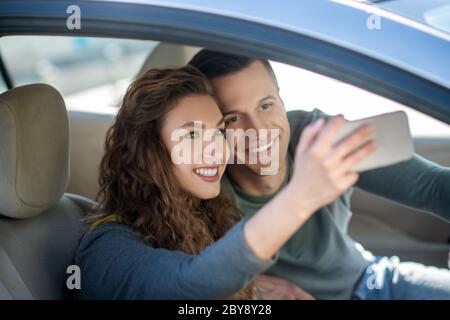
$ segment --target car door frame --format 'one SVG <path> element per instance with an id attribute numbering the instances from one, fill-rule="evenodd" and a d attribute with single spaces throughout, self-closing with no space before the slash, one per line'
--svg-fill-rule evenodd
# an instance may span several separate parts
<path id="1" fill-rule="evenodd" d="M 348 83 L 398 102 L 429 115 L 446 123 L 450 123 L 450 89 L 413 73 L 353 50 L 300 33 L 240 18 L 184 9 L 149 4 L 105 1 L 82 1 L 82 29 L 69 30 L 66 25 L 67 16 L 66 9 L 74 1 L 60 1 L 40 0 L 28 2 L 20 0 L 0 2 L 0 35 L 30 35 L 34 34 L 47 35 L 95 36 L 166 41 L 233 52 L 283 62 Z"/>

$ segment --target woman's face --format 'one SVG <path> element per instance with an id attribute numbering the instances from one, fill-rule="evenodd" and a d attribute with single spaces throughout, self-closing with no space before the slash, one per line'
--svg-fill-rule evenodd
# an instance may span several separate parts
<path id="1" fill-rule="evenodd" d="M 191 95 L 180 100 L 177 104 L 166 116 L 161 133 L 163 141 L 171 156 L 174 173 L 182 189 L 186 192 L 200 199 L 208 199 L 216 197 L 220 191 L 220 180 L 226 167 L 229 151 L 224 135 L 224 125 L 221 112 L 213 98 L 206 95 Z"/>

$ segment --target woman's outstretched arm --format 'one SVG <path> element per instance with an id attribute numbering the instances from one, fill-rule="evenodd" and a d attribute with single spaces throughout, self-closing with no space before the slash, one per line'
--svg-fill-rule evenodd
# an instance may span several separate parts
<path id="1" fill-rule="evenodd" d="M 275 259 L 265 260 L 257 258 L 245 242 L 243 230 L 244 219 L 230 230 L 220 239 L 196 256 L 175 251 L 151 247 L 138 240 L 129 226 L 113 223 L 107 223 L 88 232 L 82 239 L 77 255 L 76 264 L 80 266 L 82 276 L 81 281 L 81 288 L 78 292 L 78 297 L 82 299 L 224 299 L 228 298 L 245 286 L 253 276 L 264 271 L 275 263 Z"/>
<path id="2" fill-rule="evenodd" d="M 79 298 L 162 299 L 220 299 L 227 298 L 241 289 L 254 276 L 266 270 L 275 262 L 277 251 L 305 222 L 317 209 L 332 201 L 354 184 L 359 176 L 350 169 L 375 149 L 375 145 L 371 142 L 362 148 L 354 149 L 371 134 L 369 128 L 362 128 L 337 146 L 332 145 L 333 137 L 343 123 L 343 117 L 336 117 L 326 123 L 320 120 L 306 128 L 302 134 L 296 153 L 293 177 L 286 187 L 266 205 L 248 220 L 243 220 L 232 228 L 220 239 L 195 256 L 163 249 L 153 248 L 139 241 L 128 226 L 110 223 L 92 230 L 82 239 L 77 256 L 77 261 L 82 273 L 82 288 L 79 292 Z"/>

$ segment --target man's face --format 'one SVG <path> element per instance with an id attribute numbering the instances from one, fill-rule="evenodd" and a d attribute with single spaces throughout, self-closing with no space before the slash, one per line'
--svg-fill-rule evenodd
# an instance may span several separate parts
<path id="1" fill-rule="evenodd" d="M 235 164 L 239 159 L 243 162 L 242 155 L 245 154 L 245 166 L 256 174 L 276 174 L 280 166 L 284 165 L 290 136 L 290 131 L 285 109 L 282 101 L 278 93 L 278 88 L 273 78 L 262 62 L 255 61 L 243 70 L 229 75 L 213 79 L 212 83 L 216 94 L 220 103 L 220 107 L 225 119 L 226 129 L 243 129 L 232 132 L 256 132 L 257 139 L 251 139 L 241 134 L 233 134 L 234 144 L 231 149 Z M 242 145 L 245 140 L 245 148 L 244 152 L 238 152 L 237 148 Z"/>

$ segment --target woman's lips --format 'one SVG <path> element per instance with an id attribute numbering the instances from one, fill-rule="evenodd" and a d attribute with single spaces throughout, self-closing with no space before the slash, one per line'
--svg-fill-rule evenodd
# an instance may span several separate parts
<path id="1" fill-rule="evenodd" d="M 194 169 L 193 172 L 201 179 L 207 182 L 214 182 L 218 180 L 219 180 L 220 176 L 219 175 L 219 169 L 218 165 L 213 167 L 199 167 Z"/>

